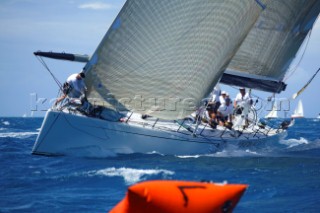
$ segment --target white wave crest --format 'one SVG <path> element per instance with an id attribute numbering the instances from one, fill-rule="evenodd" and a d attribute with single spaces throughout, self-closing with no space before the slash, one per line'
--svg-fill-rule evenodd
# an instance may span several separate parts
<path id="1" fill-rule="evenodd" d="M 228 144 L 224 149 L 215 153 L 211 154 L 210 155 L 210 156 L 215 157 L 240 157 L 255 156 L 259 156 L 260 154 L 252 150 L 248 149 L 239 149 L 238 145 Z"/>
<path id="2" fill-rule="evenodd" d="M 161 153 L 156 151 L 151 151 L 153 152 L 148 152 L 145 154 L 150 154 L 151 155 L 156 154 L 162 156 L 163 156 L 165 155 Z"/>
<path id="3" fill-rule="evenodd" d="M 202 155 L 179 155 L 175 157 L 182 158 L 198 158 Z"/>
<path id="4" fill-rule="evenodd" d="M 233 150 L 227 149 L 226 149 L 219 152 L 212 154 L 212 156 L 217 157 L 240 157 L 255 156 L 262 155 L 254 151 L 248 149 L 244 150 L 238 149 L 239 150 L 231 149 Z"/>
<path id="5" fill-rule="evenodd" d="M 182 158 L 192 158 L 209 157 L 240 157 L 253 156 L 257 156 L 262 155 L 254 151 L 247 149 L 246 150 L 240 149 L 236 146 L 230 145 L 221 150 L 211 154 L 193 155 L 185 155 L 177 156 L 175 157 Z"/>
<path id="6" fill-rule="evenodd" d="M 7 126 L 11 124 L 10 123 L 9 121 L 3 121 L 2 123 Z"/>
<path id="7" fill-rule="evenodd" d="M 118 176 L 123 177 L 126 184 L 130 185 L 145 179 L 144 176 L 150 175 L 149 176 L 161 174 L 166 175 L 172 175 L 175 173 L 172 171 L 167 170 L 143 169 L 137 169 L 129 168 L 121 167 L 123 168 L 118 168 L 110 167 L 112 168 L 108 168 L 96 171 L 92 171 L 88 172 L 89 177 L 90 176 L 97 176 L 95 175 L 113 177 Z"/>
<path id="8" fill-rule="evenodd" d="M 36 135 L 40 132 L 9 132 L 7 133 L 0 133 L 0 138 L 10 137 L 13 138 L 27 138 L 34 135 Z"/>
<path id="9" fill-rule="evenodd" d="M 290 148 L 304 144 L 309 144 L 308 140 L 302 137 L 299 138 L 301 139 L 294 139 L 280 140 L 279 143 L 285 145 L 289 147 L 287 148 Z"/>

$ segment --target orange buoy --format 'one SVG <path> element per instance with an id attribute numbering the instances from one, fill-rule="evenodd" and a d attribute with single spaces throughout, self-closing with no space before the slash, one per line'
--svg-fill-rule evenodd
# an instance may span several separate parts
<path id="1" fill-rule="evenodd" d="M 238 184 L 218 184 L 202 182 L 181 181 L 159 180 L 157 181 L 148 181 L 139 183 L 129 187 L 125 198 L 116 205 L 109 213 L 178 213 L 185 212 L 183 213 L 231 212 L 237 204 L 248 185 Z"/>

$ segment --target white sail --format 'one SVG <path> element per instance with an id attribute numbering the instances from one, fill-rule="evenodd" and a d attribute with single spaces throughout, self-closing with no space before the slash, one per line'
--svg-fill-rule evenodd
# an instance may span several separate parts
<path id="1" fill-rule="evenodd" d="M 278 114 L 277 111 L 278 113 L 276 102 L 274 102 L 273 105 L 272 109 L 265 117 L 265 118 L 270 119 L 274 118 L 278 118 Z"/>
<path id="2" fill-rule="evenodd" d="M 278 93 L 284 90 L 286 86 L 282 81 L 290 65 L 306 36 L 311 29 L 320 11 L 320 1 L 316 0 L 272 0 L 261 14 L 253 29 L 252 29 L 236 54 L 233 58 L 221 80 L 222 83 L 267 91 L 275 93 Z"/>
<path id="3" fill-rule="evenodd" d="M 158 1 L 142 0 L 128 0 L 86 66 L 86 81 L 89 91 L 88 99 L 94 104 L 112 106 L 113 109 L 128 109 L 134 112 L 120 113 L 106 107 L 92 107 L 87 103 L 66 101 L 48 111 L 32 151 L 35 154 L 54 155 L 91 153 L 95 156 L 100 153 L 145 153 L 156 152 L 165 154 L 184 155 L 210 153 L 225 146 L 227 141 L 242 147 L 253 146 L 269 140 L 273 141 L 285 135 L 287 124 L 275 127 L 257 123 L 255 108 L 245 107 L 235 121 L 233 126 L 227 126 L 221 122 L 215 127 L 214 122 L 190 118 L 172 120 L 192 113 L 183 107 L 182 103 L 191 105 L 191 109 L 199 104 L 201 98 L 207 96 L 217 81 L 257 20 L 261 11 L 268 6 L 268 0 L 165 0 Z M 169 102 L 171 108 L 166 108 L 167 101 L 171 99 L 173 104 Z M 164 104 L 151 104 L 164 99 Z M 153 116 L 141 116 L 142 112 Z M 206 109 L 200 108 L 198 112 Z"/>
<path id="4" fill-rule="evenodd" d="M 298 104 L 295 110 L 294 111 L 294 115 L 293 113 L 291 117 L 294 118 L 302 118 L 304 117 L 304 113 L 302 101 L 300 99 L 298 103 Z"/>
<path id="5" fill-rule="evenodd" d="M 159 1 L 141 0 L 128 0 L 122 9 L 92 57 L 86 66 L 87 73 L 86 82 L 89 92 L 88 97 L 91 102 L 100 105 L 111 106 L 115 109 L 125 109 L 161 118 L 172 119 L 181 118 L 192 113 L 200 103 L 202 98 L 206 97 L 219 80 L 229 62 L 255 22 L 268 0 L 202 0 L 163 0 Z"/>

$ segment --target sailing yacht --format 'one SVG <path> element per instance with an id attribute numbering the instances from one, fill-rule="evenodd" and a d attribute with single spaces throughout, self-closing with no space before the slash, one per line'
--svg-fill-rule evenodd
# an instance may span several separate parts
<path id="1" fill-rule="evenodd" d="M 291 118 L 303 118 L 304 116 L 303 105 L 301 100 L 299 100 L 298 104 L 295 110 L 294 111 L 294 112 L 291 116 Z"/>
<path id="2" fill-rule="evenodd" d="M 278 113 L 277 107 L 275 101 L 272 108 L 272 110 L 264 117 L 267 119 L 274 119 L 278 118 L 278 114 L 277 111 Z"/>
<path id="3" fill-rule="evenodd" d="M 81 103 L 66 99 L 61 105 L 52 107 L 46 114 L 39 134 L 32 150 L 32 154 L 59 155 L 82 152 L 97 153 L 101 152 L 112 153 L 146 153 L 155 152 L 177 155 L 210 153 L 224 146 L 226 142 L 241 145 L 253 144 L 284 136 L 286 127 L 273 128 L 259 123 L 255 107 L 244 103 L 240 114 L 235 114 L 232 129 L 220 125 L 213 129 L 208 122 L 203 121 L 201 116 L 206 110 L 205 99 L 217 83 L 232 85 L 272 92 L 282 92 L 286 85 L 281 81 L 287 68 L 313 23 L 320 10 L 320 3 L 315 0 L 290 0 L 291 4 L 281 1 L 258 0 L 240 1 L 222 1 L 174 0 L 153 1 L 143 0 L 127 0 L 123 7 L 94 53 L 87 61 L 84 69 L 86 74 L 87 96 L 90 104 L 85 107 Z M 38 51 L 37 57 L 49 56 Z M 197 115 L 194 119 L 189 117 L 195 110 Z M 64 54 L 52 58 L 64 58 Z M 282 67 L 281 72 L 276 72 L 278 67 Z M 75 61 L 80 57 L 71 57 Z M 251 65 L 255 65 L 257 69 L 252 69 Z"/>

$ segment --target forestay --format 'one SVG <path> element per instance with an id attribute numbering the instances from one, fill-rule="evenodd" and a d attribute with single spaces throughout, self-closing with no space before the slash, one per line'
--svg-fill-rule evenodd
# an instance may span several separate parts
<path id="1" fill-rule="evenodd" d="M 273 0 L 268 3 L 266 8 L 261 14 L 253 29 L 250 32 L 231 62 L 221 80 L 222 83 L 231 85 L 242 86 L 273 92 L 280 92 L 285 89 L 285 84 L 281 82 L 284 76 L 301 45 L 306 36 L 312 27 L 320 11 L 320 1 L 316 0 Z"/>
<path id="2" fill-rule="evenodd" d="M 86 82 L 89 92 L 88 98 L 96 104 L 103 105 L 119 109 L 126 109 L 167 119 L 181 118 L 190 114 L 200 102 L 212 89 L 219 80 L 226 66 L 257 19 L 265 4 L 269 0 L 246 0 L 242 1 L 236 0 L 162 0 L 158 1 L 142 0 L 128 0 L 118 15 L 89 62 L 86 66 L 87 74 Z"/>

